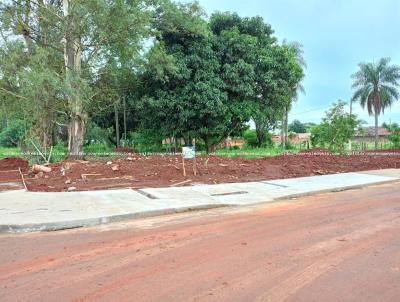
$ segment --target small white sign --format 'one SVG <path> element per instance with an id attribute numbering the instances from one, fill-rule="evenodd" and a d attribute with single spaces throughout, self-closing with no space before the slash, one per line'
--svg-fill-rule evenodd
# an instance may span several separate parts
<path id="1" fill-rule="evenodd" d="M 195 158 L 195 147 L 193 146 L 190 146 L 186 147 L 182 147 L 182 155 L 184 159 L 188 159 Z"/>

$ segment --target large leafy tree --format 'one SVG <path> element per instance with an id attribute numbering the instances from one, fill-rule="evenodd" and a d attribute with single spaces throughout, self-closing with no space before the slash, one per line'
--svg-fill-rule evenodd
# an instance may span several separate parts
<path id="1" fill-rule="evenodd" d="M 209 28 L 201 12 L 196 4 L 178 4 L 164 7 L 164 11 L 160 11 L 157 18 L 158 40 L 149 54 L 149 67 L 144 74 L 143 79 L 145 90 L 143 97 L 143 112 L 145 128 L 154 127 L 161 128 L 165 135 L 184 137 L 189 144 L 191 137 L 202 138 L 209 152 L 219 142 L 233 132 L 240 130 L 249 119 L 251 108 L 249 101 L 254 92 L 254 68 L 256 44 L 256 38 L 248 34 L 241 33 L 236 26 L 224 26 L 224 15 L 212 15 Z M 161 59 L 164 64 L 154 64 Z"/>
<path id="2" fill-rule="evenodd" d="M 291 131 L 297 133 L 305 133 L 307 132 L 306 125 L 300 122 L 299 120 L 295 119 L 289 124 L 288 131 Z"/>
<path id="3" fill-rule="evenodd" d="M 268 40 L 268 36 L 272 31 L 269 26 L 264 26 L 260 18 L 255 19 L 247 18 L 242 19 L 235 13 L 215 13 L 210 17 L 209 26 L 215 38 L 215 45 L 214 47 L 219 59 L 220 67 L 219 73 L 225 85 L 224 90 L 227 95 L 226 110 L 226 129 L 215 141 L 219 141 L 232 133 L 240 130 L 247 121 L 251 118 L 252 110 L 252 101 L 256 92 L 256 66 L 258 41 L 256 35 L 257 31 L 264 33 L 264 37 Z"/>
<path id="4" fill-rule="evenodd" d="M 226 95 L 221 88 L 225 85 L 219 75 L 219 60 L 213 48 L 213 38 L 208 29 L 205 20 L 201 17 L 203 13 L 196 3 L 184 4 L 170 4 L 158 9 L 155 26 L 158 31 L 157 40 L 148 55 L 148 65 L 142 77 L 143 87 L 143 92 L 141 105 L 142 127 L 146 129 L 152 129 L 167 137 L 183 137 L 187 143 L 191 143 L 191 137 L 202 137 L 208 146 L 212 145 L 210 138 L 220 133 L 225 125 L 224 121 L 226 113 Z"/>
<path id="5" fill-rule="evenodd" d="M 286 113 L 292 99 L 293 90 L 299 82 L 303 76 L 303 71 L 301 67 L 297 62 L 293 53 L 289 48 L 278 45 L 274 45 L 273 47 L 265 48 L 261 53 L 258 60 L 257 76 L 257 92 L 255 95 L 255 110 L 252 116 L 255 122 L 256 126 L 258 141 L 261 142 L 263 133 L 276 125 L 277 121 Z"/>
<path id="6" fill-rule="evenodd" d="M 292 45 L 279 45 L 269 24 L 265 23 L 261 17 L 241 18 L 235 13 L 216 13 L 210 17 L 210 27 L 215 35 L 221 40 L 223 46 L 219 48 L 222 55 L 222 64 L 226 63 L 226 58 L 231 56 L 238 60 L 233 63 L 227 62 L 232 68 L 226 70 L 237 71 L 231 75 L 223 70 L 221 74 L 228 79 L 234 78 L 238 83 L 228 83 L 228 87 L 240 87 L 240 93 L 234 90 L 228 92 L 229 98 L 238 110 L 233 116 L 240 117 L 244 120 L 251 117 L 255 121 L 258 145 L 262 145 L 267 131 L 274 128 L 279 118 L 283 115 L 288 103 L 304 75 L 302 61 L 302 57 Z M 252 46 L 246 46 L 248 53 L 241 53 L 239 49 L 230 54 L 230 50 L 223 47 L 229 44 L 230 39 L 223 39 L 230 36 L 226 33 L 235 33 L 252 40 Z M 239 72 L 239 64 L 247 64 L 248 71 L 245 77 Z M 223 53 L 227 50 L 228 56 Z"/>
<path id="7" fill-rule="evenodd" d="M 47 117 L 38 117 L 43 120 L 49 120 L 48 124 L 60 113 L 67 125 L 69 136 L 68 144 L 70 155 L 74 157 L 81 157 L 87 121 L 95 103 L 102 88 L 97 86 L 99 73 L 110 60 L 115 60 L 117 65 L 134 66 L 140 57 L 144 39 L 148 33 L 153 7 L 151 1 L 144 1 L 68 0 L 57 1 L 51 0 L 42 0 L 34 1 L 25 0 L 21 1 L 7 1 L 0 5 L 1 30 L 6 44 L 24 43 L 19 55 L 25 59 L 23 66 L 14 64 L 13 69 L 18 75 L 12 87 L 2 87 L 4 93 L 41 104 L 43 113 L 53 112 L 58 114 Z M 12 50 L 9 55 L 16 55 Z M 28 87 L 35 87 L 34 92 Z M 55 107 L 55 102 L 61 106 Z"/>
<path id="8" fill-rule="evenodd" d="M 381 113 L 384 113 L 385 108 L 390 107 L 399 97 L 400 75 L 400 67 L 395 65 L 390 65 L 390 58 L 383 58 L 374 63 L 360 63 L 358 71 L 352 75 L 353 81 L 353 87 L 355 90 L 352 100 L 360 103 L 363 108 L 367 107 L 368 114 L 375 117 L 375 148 L 378 148 L 378 118 Z"/>

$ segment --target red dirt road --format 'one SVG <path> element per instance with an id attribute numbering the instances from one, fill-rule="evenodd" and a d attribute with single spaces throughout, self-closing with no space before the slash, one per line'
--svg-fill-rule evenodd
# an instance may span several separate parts
<path id="1" fill-rule="evenodd" d="M 91 228 L 58 232 L 0 236 L 0 301 L 9 301 L 308 301 L 400 301 L 400 184 L 396 183 L 357 190 L 326 194 L 255 207 L 223 209 L 143 219 Z"/>

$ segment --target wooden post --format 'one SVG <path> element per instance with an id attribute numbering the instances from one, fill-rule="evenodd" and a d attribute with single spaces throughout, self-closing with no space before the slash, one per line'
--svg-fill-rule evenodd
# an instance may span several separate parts
<path id="1" fill-rule="evenodd" d="M 186 177 L 185 162 L 183 154 L 182 155 L 182 160 L 183 172 L 183 176 Z"/>

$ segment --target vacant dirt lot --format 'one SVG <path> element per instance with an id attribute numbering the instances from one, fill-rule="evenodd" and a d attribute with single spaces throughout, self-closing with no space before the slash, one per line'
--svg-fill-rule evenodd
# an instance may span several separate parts
<path id="1" fill-rule="evenodd" d="M 389 184 L 366 189 L 326 194 L 296 200 L 249 208 L 222 209 L 134 220 L 126 222 L 76 230 L 30 234 L 0 236 L 0 289 L 2 302 L 27 301 L 215 301 L 239 301 L 354 302 L 399 301 L 400 291 L 400 229 L 399 184 Z"/>
<path id="2" fill-rule="evenodd" d="M 317 149 L 306 151 L 296 155 L 284 155 L 259 159 L 228 158 L 214 155 L 197 157 L 197 173 L 195 177 L 192 168 L 193 160 L 186 160 L 186 167 L 187 177 L 183 176 L 181 156 L 150 156 L 128 155 L 109 162 L 103 161 L 67 161 L 51 164 L 52 172 L 41 175 L 34 175 L 27 169 L 27 163 L 21 160 L 10 159 L 0 162 L 0 171 L 22 168 L 28 189 L 34 191 L 67 191 L 71 186 L 75 190 L 95 190 L 111 188 L 124 188 L 161 187 L 175 185 L 189 185 L 201 183 L 218 183 L 242 182 L 296 177 L 389 168 L 400 168 L 400 150 L 382 150 L 348 156 L 340 156 L 331 154 L 323 150 Z M 14 171 L 13 178 L 19 175 Z M 3 178 L 8 176 L 7 174 L 3 174 Z"/>

